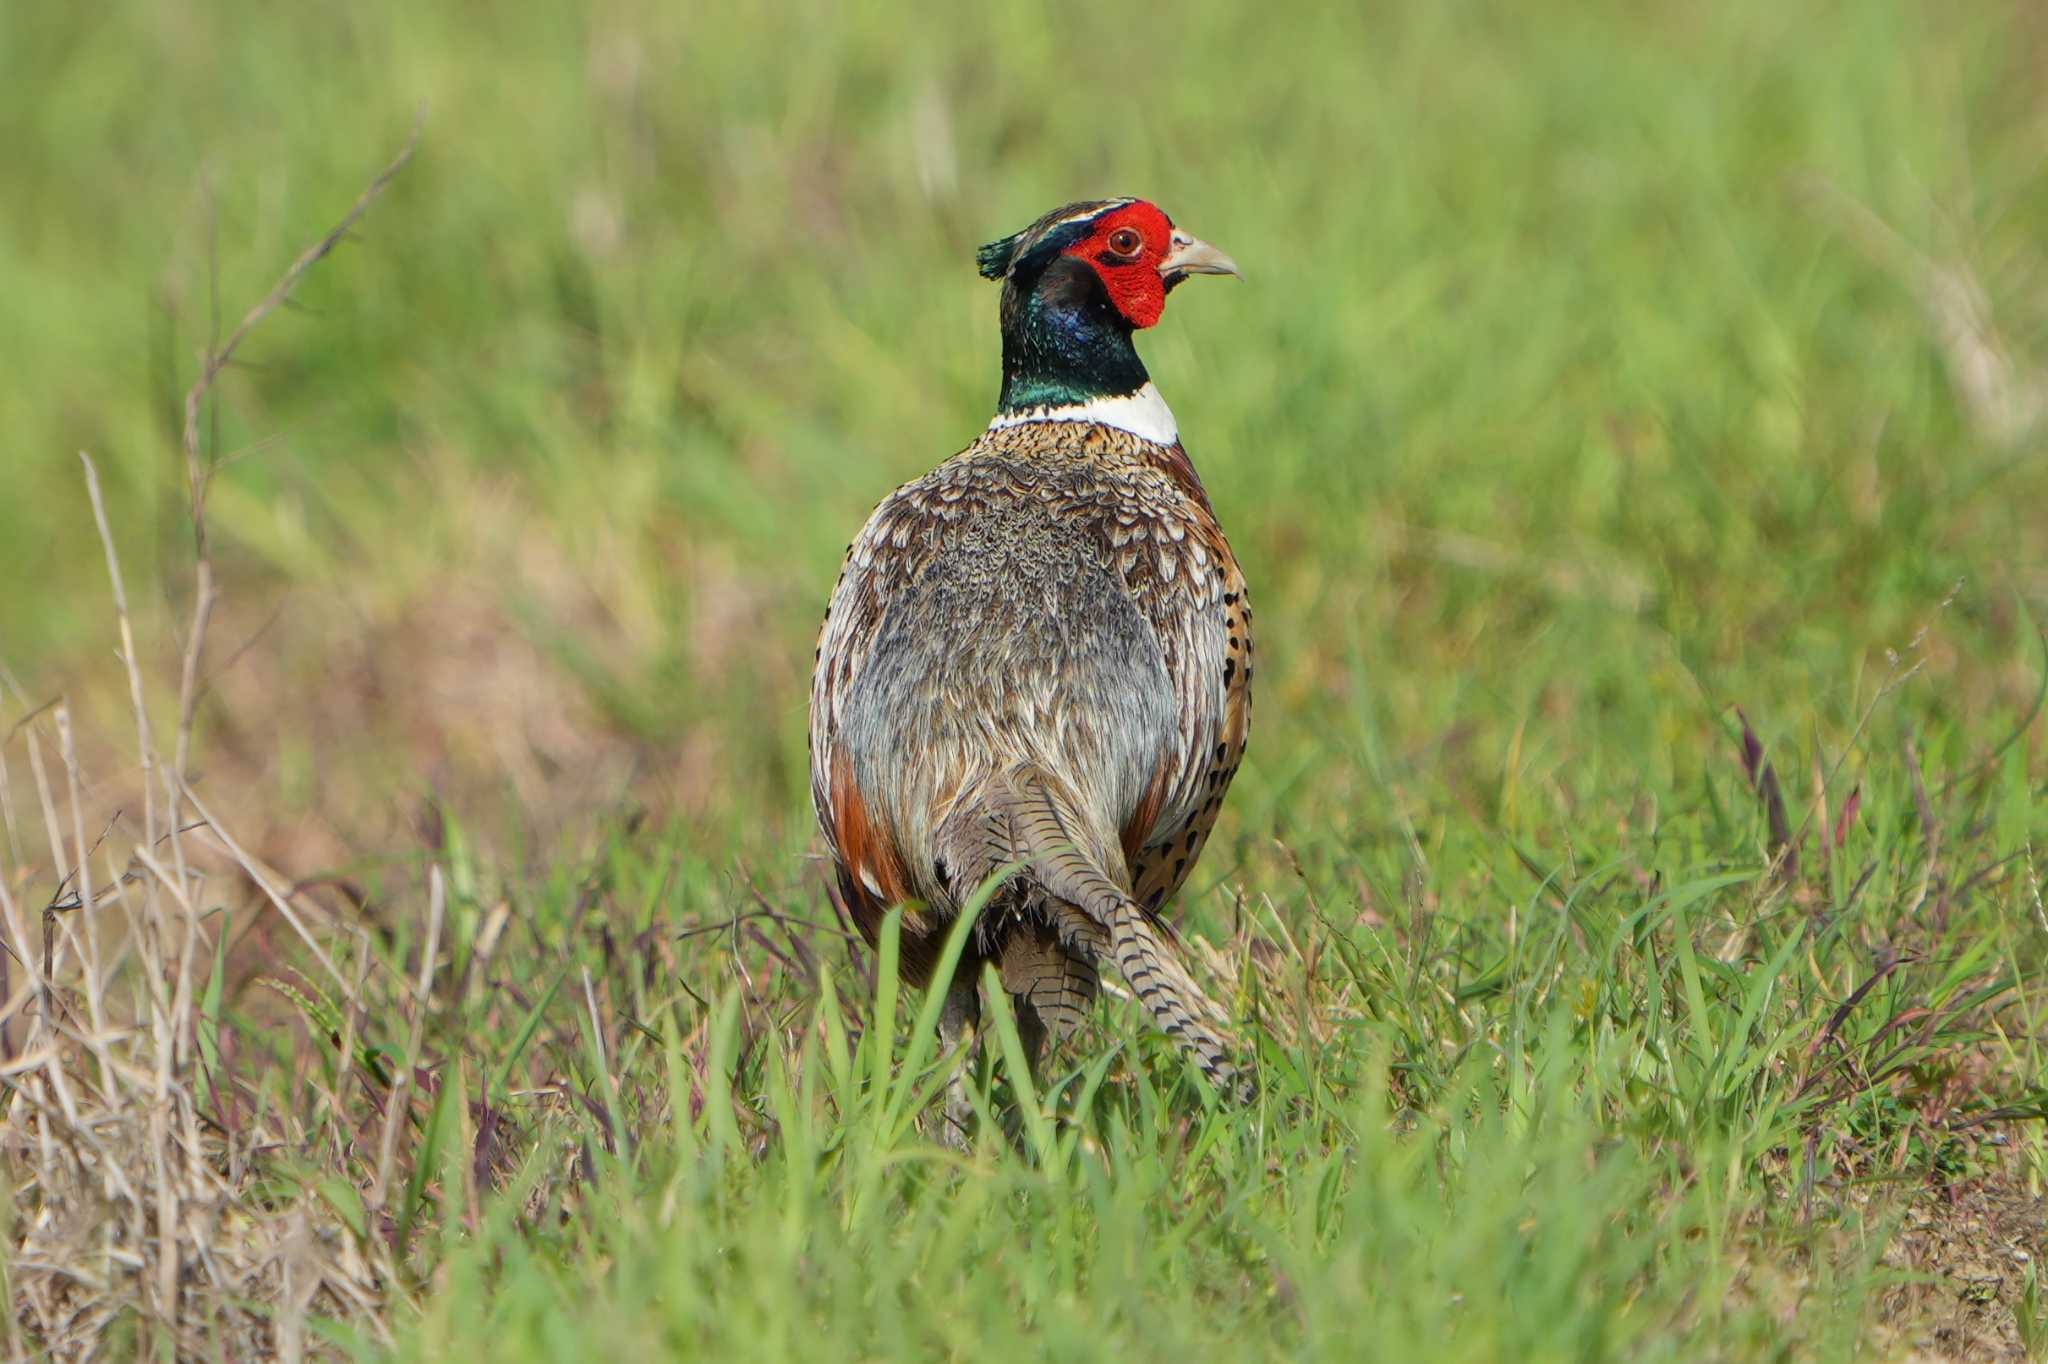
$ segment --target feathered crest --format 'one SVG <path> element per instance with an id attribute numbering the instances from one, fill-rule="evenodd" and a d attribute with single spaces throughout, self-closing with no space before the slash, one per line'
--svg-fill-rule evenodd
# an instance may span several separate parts
<path id="1" fill-rule="evenodd" d="M 1022 230 L 982 246 L 977 250 L 977 262 L 980 274 L 989 280 L 1003 280 L 1021 263 L 1054 253 L 1086 235 L 1089 224 L 1103 213 L 1136 201 L 1127 197 L 1093 201 L 1077 201 L 1053 210 Z"/>
<path id="2" fill-rule="evenodd" d="M 981 246 L 977 251 L 977 261 L 980 273 L 985 279 L 996 280 L 1002 279 L 1008 271 L 1015 249 L 1028 233 L 1029 228 Z"/>

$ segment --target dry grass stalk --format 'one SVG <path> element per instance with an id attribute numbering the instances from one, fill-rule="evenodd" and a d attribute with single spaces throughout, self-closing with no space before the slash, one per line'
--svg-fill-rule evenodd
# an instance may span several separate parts
<path id="1" fill-rule="evenodd" d="M 420 976 L 415 994 L 409 1043 L 404 1061 L 387 1098 L 384 1124 L 379 1149 L 376 1178 L 368 1202 L 374 1213 L 387 1209 L 395 1164 L 399 1129 L 416 1076 L 431 999 L 432 976 L 445 915 L 445 883 L 438 866 L 430 872 L 430 903 L 427 939 L 420 966 Z"/>
<path id="2" fill-rule="evenodd" d="M 213 383 L 249 334 L 352 228 L 412 155 L 417 134 L 370 183 L 335 228 L 305 250 L 220 346 L 211 347 L 185 400 L 183 445 L 197 558 L 196 596 L 180 669 L 176 750 L 166 766 L 158 748 L 115 539 L 94 461 L 80 458 L 106 563 L 134 724 L 141 783 L 105 828 L 90 838 L 86 810 L 97 794 L 82 770 L 70 707 L 61 700 L 32 712 L 0 739 L 0 814 L 8 862 L 0 867 L 0 922 L 6 967 L 0 983 L 0 1071 L 7 1117 L 0 1139 L 14 1193 L 7 1272 L 9 1355 L 81 1359 L 123 1349 L 181 1357 L 300 1358 L 318 1345 L 305 1327 L 312 1314 L 351 1320 L 383 1338 L 382 1307 L 395 1276 L 391 1250 L 377 1237 L 356 1238 L 311 1207 L 312 1194 L 265 1200 L 249 1187 L 248 1149 L 280 1146 L 296 1136 L 292 1114 L 273 1114 L 244 1130 L 218 1092 L 202 1094 L 202 1046 L 218 1047 L 220 1018 L 203 1016 L 198 967 L 222 946 L 210 936 L 205 909 L 225 895 L 187 856 L 185 834 L 197 831 L 228 854 L 323 967 L 346 1008 L 351 1048 L 368 968 L 367 943 L 358 943 L 356 973 L 346 978 L 286 894 L 194 794 L 188 780 L 201 661 L 216 595 L 206 537 L 205 502 L 213 465 L 202 454 L 198 420 Z M 21 890 L 32 884 L 4 749 L 18 735 L 27 754 L 54 882 L 42 911 L 40 942 Z M 349 1145 L 338 1092 L 324 1097 L 334 1150 Z M 43 726 L 53 729 L 61 772 L 51 773 Z M 393 1123 L 388 1123 L 379 1184 L 390 1176 Z M 421 1010 L 433 950 L 423 964 Z"/>

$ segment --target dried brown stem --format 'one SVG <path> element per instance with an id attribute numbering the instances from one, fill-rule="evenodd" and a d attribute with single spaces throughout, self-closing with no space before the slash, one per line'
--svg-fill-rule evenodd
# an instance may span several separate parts
<path id="1" fill-rule="evenodd" d="M 120 636 L 122 657 L 129 684 L 130 696 L 138 731 L 139 759 L 144 778 L 143 812 L 146 844 L 152 847 L 156 845 L 155 806 L 147 794 L 153 789 L 156 757 L 134 637 L 117 548 L 107 514 L 97 469 L 89 454 L 81 450 L 80 455 L 95 520 L 105 554 Z"/>
<path id="2" fill-rule="evenodd" d="M 196 381 L 186 393 L 184 403 L 183 446 L 190 488 L 195 544 L 203 561 L 206 553 L 205 500 L 210 469 L 200 450 L 199 424 L 202 404 L 219 372 L 229 364 L 240 344 L 260 322 L 285 303 L 304 275 L 339 244 L 415 154 L 421 125 L 417 122 L 400 152 L 361 192 L 349 210 L 330 231 L 304 250 L 260 301 L 250 308 L 224 342 L 210 351 Z"/>
<path id="3" fill-rule="evenodd" d="M 213 465 L 201 451 L 200 418 L 204 403 L 218 376 L 253 329 L 287 301 L 306 273 L 341 242 L 411 159 L 418 144 L 420 125 L 417 120 L 401 151 L 369 183 L 334 227 L 300 253 L 263 298 L 250 308 L 224 341 L 209 349 L 198 376 L 184 397 L 182 439 L 195 549 L 195 593 L 192 617 L 181 666 L 178 729 L 170 789 L 170 821 L 175 828 L 179 819 L 178 799 L 188 777 L 192 734 L 205 636 L 216 598 L 206 520 L 206 504 Z M 182 850 L 174 854 L 182 865 Z"/>
<path id="4" fill-rule="evenodd" d="M 380 1213 L 387 1209 L 395 1161 L 398 1130 L 409 1107 L 424 1038 L 424 1029 L 431 1002 L 432 980 L 445 911 L 445 881 L 438 863 L 430 869 L 430 902 L 428 930 L 421 959 L 408 1046 L 402 1067 L 386 1097 L 385 1122 L 380 1142 L 376 1177 L 368 1201 L 370 1207 Z"/>

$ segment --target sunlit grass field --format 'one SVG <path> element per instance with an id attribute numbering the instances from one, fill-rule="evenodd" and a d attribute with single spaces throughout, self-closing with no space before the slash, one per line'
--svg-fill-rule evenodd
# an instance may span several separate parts
<path id="1" fill-rule="evenodd" d="M 1630 1360 L 2044 1357 L 2044 1012 L 2048 641 L 2048 18 L 2015 3 L 1138 4 L 918 12 L 907 6 L 198 4 L 0 6 L 0 888 L 7 896 L 7 1347 L 17 1356 L 476 1358 Z M 996 297 L 972 251 L 1063 200 L 1141 193 L 1239 260 L 1247 278 L 1181 289 L 1143 350 L 1245 566 L 1262 631 L 1253 742 L 1217 837 L 1176 910 L 1192 959 L 1259 1048 L 1261 1103 L 1225 1109 L 1121 999 L 1024 1094 L 989 1037 L 980 1147 L 965 1158 L 934 1142 L 931 1006 L 845 937 L 815 856 L 802 735 L 813 631 L 844 547 L 874 501 L 978 432 L 997 390 Z M 204 355 L 414 134 L 417 150 L 354 230 L 245 341 L 202 409 L 215 608 L 197 667 L 186 863 L 144 836 L 171 755 L 196 574 L 180 407 Z M 103 479 L 158 763 L 144 772 L 81 450 Z M 193 1172 L 177 1218 L 139 1191 L 165 1149 Z M 129 901 L 75 910 L 78 863 Z"/>

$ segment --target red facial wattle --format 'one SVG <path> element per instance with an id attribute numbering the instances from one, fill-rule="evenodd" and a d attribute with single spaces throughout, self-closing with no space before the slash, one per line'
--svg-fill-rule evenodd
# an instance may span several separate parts
<path id="1" fill-rule="evenodd" d="M 1096 270 L 1114 307 L 1135 328 L 1147 328 L 1160 321 L 1168 287 L 1158 268 L 1170 250 L 1173 226 L 1166 214 L 1150 202 L 1138 201 L 1108 212 L 1094 222 L 1090 235 L 1066 249 L 1065 254 L 1085 260 Z M 1130 232 L 1136 233 L 1136 252 L 1115 250 L 1114 243 L 1131 246 Z"/>

